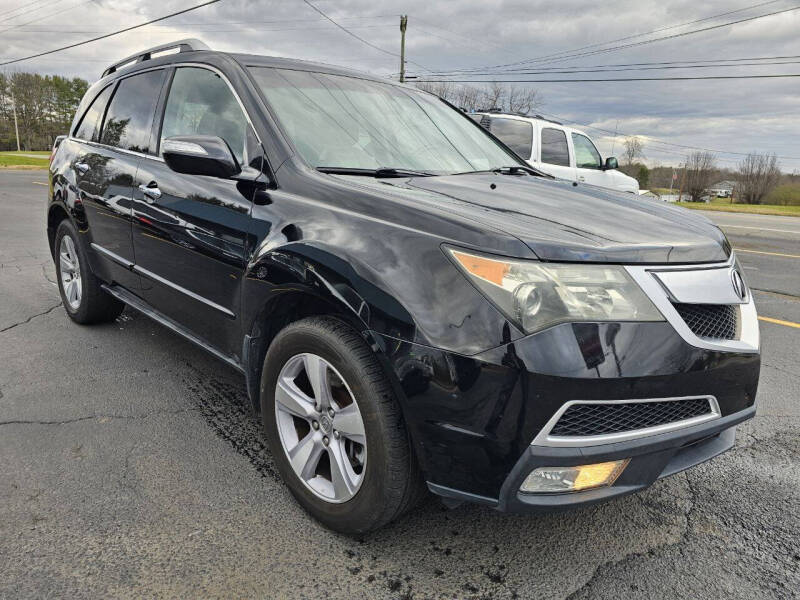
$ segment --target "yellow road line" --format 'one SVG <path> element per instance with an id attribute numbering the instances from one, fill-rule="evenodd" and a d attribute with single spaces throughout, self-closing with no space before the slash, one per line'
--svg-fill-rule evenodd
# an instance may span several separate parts
<path id="1" fill-rule="evenodd" d="M 759 316 L 758 319 L 762 321 L 794 328 L 800 329 L 800 323 L 798 323 L 767 317 Z"/>
<path id="2" fill-rule="evenodd" d="M 43 182 L 32 181 L 31 183 L 38 185 L 47 186 L 50 184 Z"/>
<path id="3" fill-rule="evenodd" d="M 758 254 L 776 256 L 786 257 L 793 258 L 800 258 L 800 255 L 787 254 L 762 251 L 749 250 L 738 248 L 734 248 L 735 252 L 753 253 Z"/>

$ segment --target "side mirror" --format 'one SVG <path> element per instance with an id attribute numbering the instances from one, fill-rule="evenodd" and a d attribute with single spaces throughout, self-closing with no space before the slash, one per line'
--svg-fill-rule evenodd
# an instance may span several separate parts
<path id="1" fill-rule="evenodd" d="M 618 169 L 618 161 L 616 157 L 608 157 L 605 162 L 603 169 L 604 170 L 611 170 Z"/>
<path id="2" fill-rule="evenodd" d="M 166 164 L 175 172 L 192 175 L 203 175 L 221 178 L 230 178 L 241 173 L 241 167 L 227 143 L 222 138 L 215 136 L 198 135 L 194 136 L 176 136 L 165 139 L 162 144 L 162 155 Z"/>

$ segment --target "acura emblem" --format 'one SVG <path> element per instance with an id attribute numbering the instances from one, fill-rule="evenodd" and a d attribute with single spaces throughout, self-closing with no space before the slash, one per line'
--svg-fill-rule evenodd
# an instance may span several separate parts
<path id="1" fill-rule="evenodd" d="M 747 292 L 745 284 L 740 274 L 737 269 L 731 269 L 731 278 L 734 291 L 741 300 L 746 300 Z"/>

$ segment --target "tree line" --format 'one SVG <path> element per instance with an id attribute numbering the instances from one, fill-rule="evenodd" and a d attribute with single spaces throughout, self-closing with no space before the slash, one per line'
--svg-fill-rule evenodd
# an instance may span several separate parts
<path id="1" fill-rule="evenodd" d="M 15 131 L 14 114 L 16 108 L 17 128 L 19 132 L 19 149 L 28 151 L 49 150 L 56 136 L 67 133 L 79 103 L 88 88 L 88 82 L 83 79 L 23 72 L 0 73 L 0 150 L 17 150 L 17 140 Z"/>
<path id="2" fill-rule="evenodd" d="M 793 185 L 795 177 L 782 174 L 780 163 L 775 154 L 750 152 L 732 169 L 718 167 L 716 154 L 708 151 L 695 151 L 688 154 L 678 168 L 668 167 L 660 167 L 648 168 L 641 160 L 645 158 L 644 143 L 640 137 L 632 136 L 624 139 L 621 170 L 627 174 L 636 178 L 642 188 L 655 187 L 669 188 L 671 182 L 674 194 L 685 193 L 691 197 L 691 201 L 698 202 L 710 195 L 709 188 L 720 181 L 726 180 L 734 182 L 731 200 L 741 203 L 752 204 L 762 204 L 780 184 Z"/>

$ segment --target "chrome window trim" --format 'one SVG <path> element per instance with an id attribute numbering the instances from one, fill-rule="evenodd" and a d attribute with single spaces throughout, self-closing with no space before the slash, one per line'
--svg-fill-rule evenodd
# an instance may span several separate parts
<path id="1" fill-rule="evenodd" d="M 660 272 L 677 271 L 700 271 L 723 268 L 733 268 L 736 261 L 733 252 L 727 261 L 697 265 L 628 265 L 624 267 L 665 318 L 685 341 L 694 347 L 717 351 L 748 353 L 758 353 L 760 349 L 760 338 L 757 314 L 752 293 L 747 293 L 747 301 L 738 305 L 740 330 L 738 340 L 720 340 L 700 337 L 694 334 L 674 307 L 669 294 L 656 274 Z"/>
<path id="2" fill-rule="evenodd" d="M 609 400 L 574 400 L 565 402 L 548 421 L 531 443 L 532 446 L 562 447 L 577 447 L 594 446 L 632 440 L 661 434 L 689 427 L 711 421 L 720 418 L 721 414 L 718 403 L 715 397 L 711 395 L 639 399 Z M 623 432 L 591 436 L 551 436 L 550 432 L 569 407 L 580 404 L 618 404 L 664 402 L 692 399 L 703 398 L 709 402 L 710 410 L 708 414 L 661 425 Z"/>
<path id="3" fill-rule="evenodd" d="M 204 63 L 186 61 L 155 66 L 147 68 L 139 69 L 134 72 L 126 74 L 113 80 L 109 85 L 114 85 L 123 79 L 146 72 L 157 70 L 165 70 L 170 68 L 189 67 L 203 68 L 211 71 L 218 75 L 226 84 L 236 100 L 252 131 L 259 143 L 263 147 L 263 143 L 253 122 L 240 97 L 231 83 L 224 73 L 217 68 Z M 151 155 L 104 144 L 81 139 L 75 137 L 71 134 L 68 139 L 73 141 L 77 141 L 99 147 L 161 162 L 165 162 L 160 155 Z M 160 140 L 157 140 L 160 153 Z"/>
<path id="4" fill-rule="evenodd" d="M 68 139 L 74 141 L 115 152 L 119 152 L 130 155 L 148 159 L 164 163 L 164 161 L 160 156 L 151 155 L 104 144 L 97 142 L 84 140 L 70 136 Z"/>

